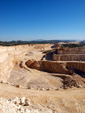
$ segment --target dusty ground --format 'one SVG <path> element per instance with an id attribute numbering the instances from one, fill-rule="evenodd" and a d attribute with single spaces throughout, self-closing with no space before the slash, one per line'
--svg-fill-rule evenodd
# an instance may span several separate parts
<path id="1" fill-rule="evenodd" d="M 0 84 L 0 97 L 4 97 L 8 99 L 11 98 L 15 98 L 16 96 L 20 98 L 24 96 L 27 98 L 30 98 L 33 103 L 33 105 L 36 105 L 34 106 L 38 105 L 37 107 L 39 110 L 39 105 L 43 105 L 45 107 L 49 107 L 47 108 L 52 109 L 52 111 L 57 111 L 54 113 L 84 113 L 85 111 L 85 89 L 83 88 L 76 89 L 76 88 L 64 90 L 60 89 L 62 90 L 50 91 L 40 91 L 31 89 L 31 90 L 19 88 L 17 88 L 13 86 L 11 86 L 7 84 Z"/>

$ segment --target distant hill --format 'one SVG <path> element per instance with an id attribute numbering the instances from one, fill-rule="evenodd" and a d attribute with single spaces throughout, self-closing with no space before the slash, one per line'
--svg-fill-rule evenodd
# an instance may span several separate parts
<path id="1" fill-rule="evenodd" d="M 5 46 L 19 45 L 30 44 L 41 44 L 52 43 L 56 44 L 54 43 L 65 42 L 75 42 L 77 40 L 49 40 L 37 39 L 39 40 L 26 41 L 20 41 L 22 40 L 14 41 L 15 40 L 8 42 L 6 41 L 2 42 L 4 41 L 0 41 L 0 45 Z"/>

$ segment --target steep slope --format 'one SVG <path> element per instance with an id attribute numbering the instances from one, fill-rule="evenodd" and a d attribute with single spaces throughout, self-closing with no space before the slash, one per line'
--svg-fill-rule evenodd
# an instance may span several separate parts
<path id="1" fill-rule="evenodd" d="M 55 77 L 51 76 L 51 74 L 45 72 L 41 72 L 36 70 L 31 70 L 29 71 L 25 69 L 23 69 L 19 68 L 21 69 L 16 70 L 18 69 L 13 69 L 15 70 L 11 71 L 10 76 L 8 80 L 8 82 L 12 83 L 16 85 L 20 85 L 25 88 L 32 89 L 30 88 L 39 89 L 44 89 L 42 88 L 46 89 L 50 88 L 55 89 L 63 86 L 63 79 L 62 79 L 59 77 Z"/>
<path id="2" fill-rule="evenodd" d="M 85 71 L 85 67 L 84 69 L 85 65 L 85 62 L 60 62 L 46 61 L 41 61 L 29 60 L 24 64 L 28 65 L 26 66 L 33 69 L 35 69 L 48 72 L 54 73 L 58 73 L 62 74 L 62 76 L 56 75 L 56 77 L 59 77 L 63 79 L 63 87 L 66 86 L 70 86 L 68 87 L 74 86 L 78 87 L 80 85 L 83 87 L 85 87 L 85 78 L 83 76 L 77 75 L 83 73 L 84 75 Z M 64 74 L 66 75 L 63 75 Z"/>
<path id="3" fill-rule="evenodd" d="M 0 81 L 5 81 L 10 77 L 10 73 L 12 69 L 17 68 L 17 67 L 20 62 L 21 61 L 22 61 L 32 58 L 36 60 L 40 60 L 41 59 L 43 55 L 41 51 L 44 50 L 46 50 L 50 48 L 52 46 L 49 44 L 43 44 L 45 45 L 41 44 L 37 44 L 33 45 L 26 45 L 12 46 L 8 47 L 4 46 L 5 47 L 1 46 L 0 47 Z"/>

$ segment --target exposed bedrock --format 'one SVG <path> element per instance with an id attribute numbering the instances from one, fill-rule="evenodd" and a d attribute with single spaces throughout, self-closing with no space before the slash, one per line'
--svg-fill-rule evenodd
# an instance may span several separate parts
<path id="1" fill-rule="evenodd" d="M 53 54 L 52 59 L 55 61 L 81 61 L 79 60 L 84 61 L 85 61 L 85 54 Z"/>
<path id="2" fill-rule="evenodd" d="M 67 61 L 66 66 L 68 69 L 72 69 L 74 71 L 79 71 L 85 73 L 85 62 L 81 61 L 77 61 L 79 62 L 75 61 L 73 62 L 68 62 Z"/>
<path id="3" fill-rule="evenodd" d="M 72 86 L 79 87 L 77 86 L 82 87 L 80 86 L 84 87 L 85 87 L 85 78 L 84 78 L 76 73 L 82 74 L 80 73 L 83 73 L 84 75 L 85 71 L 85 62 L 60 62 L 46 61 L 41 61 L 29 60 L 25 63 L 26 65 L 26 66 L 30 68 L 39 70 L 43 71 L 52 72 L 52 76 L 58 77 L 62 79 L 63 79 L 63 87 L 66 86 L 70 87 Z M 61 73 L 61 75 L 58 75 L 54 73 Z M 72 75 L 69 75 L 70 74 Z"/>
<path id="4" fill-rule="evenodd" d="M 58 49 L 57 53 L 59 54 L 63 53 L 61 54 L 85 54 L 85 45 L 84 47 L 80 47 L 70 48 L 67 47 Z"/>
<path id="5" fill-rule="evenodd" d="M 52 75 L 58 77 L 62 79 L 63 79 L 63 87 L 68 86 L 69 87 L 73 86 L 78 87 L 85 87 L 85 78 L 82 77 L 77 74 L 75 74 L 72 76 L 64 74 L 66 75 L 61 74 L 63 75 Z"/>
<path id="6" fill-rule="evenodd" d="M 56 49 L 57 50 L 53 53 L 52 58 L 54 61 L 81 61 L 79 60 L 84 61 L 85 61 L 85 46 L 83 47 L 81 47 L 69 48 L 68 47 Z"/>
<path id="7" fill-rule="evenodd" d="M 74 70 L 77 70 L 81 72 L 85 73 L 85 62 L 78 62 L 80 61 L 76 62 L 78 61 L 72 62 L 68 61 L 70 62 L 62 62 L 48 61 L 41 61 L 29 60 L 25 63 L 29 68 L 36 69 L 44 71 L 56 73 L 68 74 L 72 74 L 76 71 Z"/>
<path id="8" fill-rule="evenodd" d="M 15 68 L 17 68 L 20 61 L 25 61 L 23 60 L 28 59 L 32 58 L 36 60 L 40 60 L 41 59 L 43 55 L 41 51 L 51 49 L 49 48 L 53 45 L 49 44 L 43 44 L 45 45 L 41 44 L 31 44 L 29 45 L 24 45 L 10 46 L 0 46 L 0 81 L 6 81 L 10 76 L 11 71 Z"/>
<path id="9" fill-rule="evenodd" d="M 36 69 L 49 72 L 58 73 L 67 73 L 67 74 L 71 73 L 71 71 L 67 69 L 66 68 L 66 63 L 64 63 L 60 62 L 62 63 L 58 62 L 44 61 L 38 61 L 32 60 L 28 60 L 26 63 L 26 64 L 29 68 Z"/>

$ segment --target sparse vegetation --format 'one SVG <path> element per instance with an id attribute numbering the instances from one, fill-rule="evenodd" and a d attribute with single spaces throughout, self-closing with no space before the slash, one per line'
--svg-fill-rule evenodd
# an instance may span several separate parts
<path id="1" fill-rule="evenodd" d="M 85 46 L 85 41 L 83 44 L 82 42 L 79 44 L 62 44 L 62 48 L 65 47 L 67 47 L 72 48 Z"/>
<path id="2" fill-rule="evenodd" d="M 53 44 L 60 42 L 69 42 L 69 40 L 47 40 L 37 41 L 39 40 L 35 41 L 24 41 L 18 40 L 20 41 L 8 41 L 10 42 L 4 41 L 0 41 L 0 45 L 4 46 L 8 46 L 19 45 L 32 44 L 42 44 L 55 43 Z"/>

